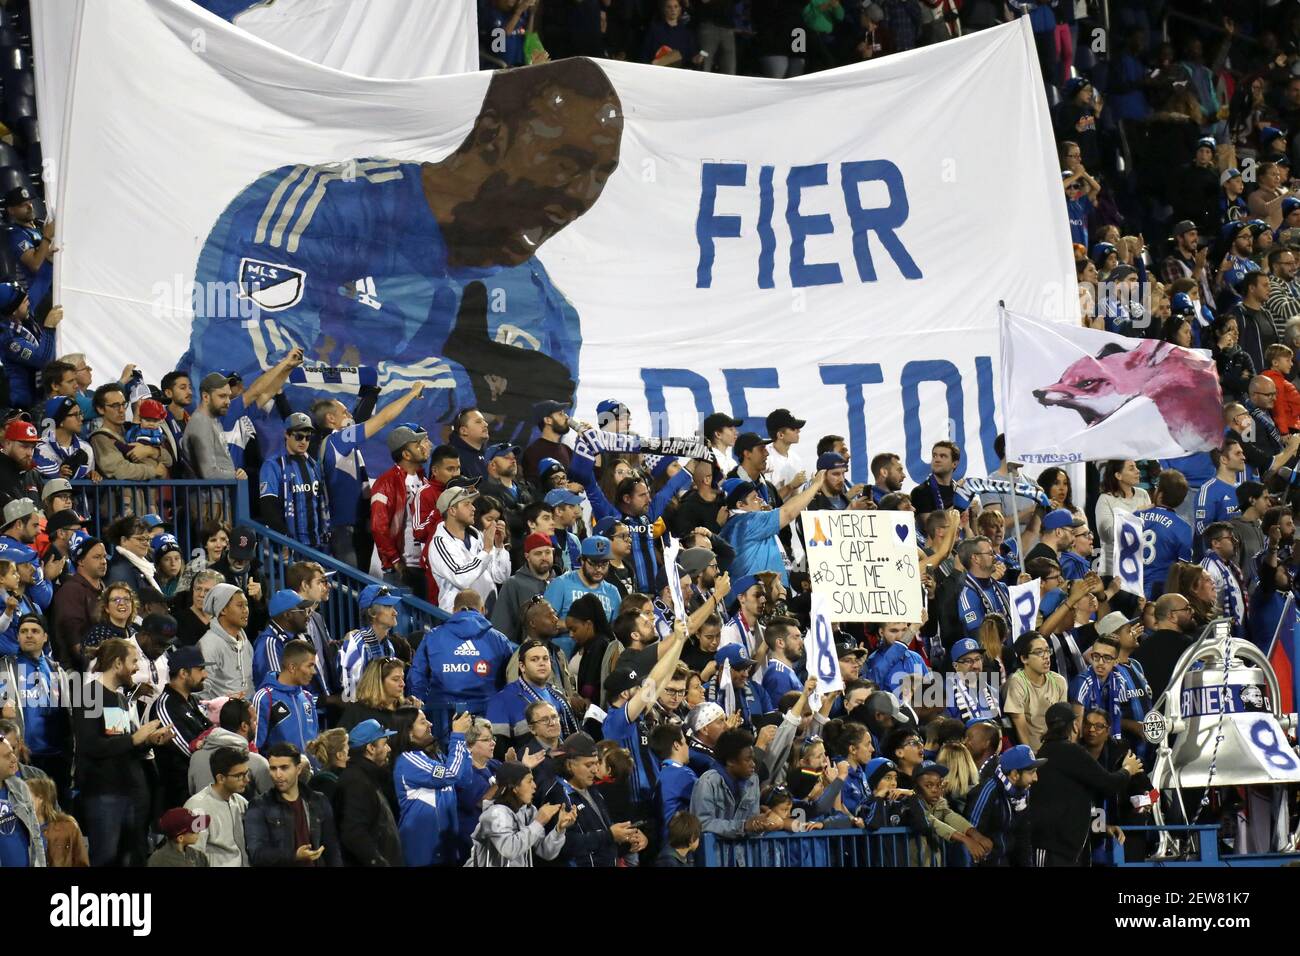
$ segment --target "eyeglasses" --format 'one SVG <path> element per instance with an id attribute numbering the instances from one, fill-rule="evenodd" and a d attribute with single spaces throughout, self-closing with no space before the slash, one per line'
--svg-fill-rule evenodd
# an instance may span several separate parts
<path id="1" fill-rule="evenodd" d="M 1034 656 L 1051 657 L 1051 653 L 1050 649 L 1043 648 L 1045 649 L 1030 650 L 1027 656 Z"/>
<path id="2" fill-rule="evenodd" d="M 127 408 L 127 402 L 123 401 L 122 402 L 112 403 L 104 403 L 103 408 L 115 410 Z"/>
<path id="3" fill-rule="evenodd" d="M 661 691 L 661 695 L 676 698 L 684 697 L 686 693 L 685 688 L 677 689 L 666 687 Z"/>
<path id="4" fill-rule="evenodd" d="M 224 774 L 224 776 L 231 780 L 239 780 L 246 779 L 249 775 L 249 771 L 246 770 L 241 772 Z"/>
<path id="5" fill-rule="evenodd" d="M 560 719 L 557 714 L 553 714 L 538 718 L 531 723 L 537 724 L 554 723 L 558 723 Z"/>
<path id="6" fill-rule="evenodd" d="M 614 540 L 622 540 L 631 541 L 633 536 L 630 532 L 626 532 L 612 536 Z"/>
<path id="7" fill-rule="evenodd" d="M 119 604 L 128 604 L 132 603 L 132 597 L 125 595 L 120 595 L 110 599 L 110 603 Z"/>
<path id="8" fill-rule="evenodd" d="M 1104 664 L 1109 663 L 1115 663 L 1118 658 L 1112 655 L 1102 655 L 1093 653 L 1092 657 L 1093 661 Z"/>
<path id="9" fill-rule="evenodd" d="M 296 431 L 288 433 L 289 438 L 296 441 L 308 441 L 312 437 L 312 433 L 307 431 Z"/>

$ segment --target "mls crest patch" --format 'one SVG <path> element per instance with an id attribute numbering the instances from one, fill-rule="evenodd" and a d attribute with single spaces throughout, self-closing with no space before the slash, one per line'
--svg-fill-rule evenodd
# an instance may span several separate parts
<path id="1" fill-rule="evenodd" d="M 296 268 L 249 258 L 242 258 L 239 267 L 239 285 L 241 297 L 252 299 L 259 307 L 268 311 L 280 311 L 294 306 L 301 300 L 305 285 L 305 271 Z"/>

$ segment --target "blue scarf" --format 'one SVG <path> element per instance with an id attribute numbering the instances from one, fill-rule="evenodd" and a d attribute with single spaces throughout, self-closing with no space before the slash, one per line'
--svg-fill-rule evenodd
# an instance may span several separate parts
<path id="1" fill-rule="evenodd" d="M 1122 733 L 1121 721 L 1123 684 L 1117 665 L 1103 684 L 1091 668 L 1085 675 L 1076 702 L 1081 704 L 1085 709 L 1100 709 L 1111 713 L 1111 737 L 1116 740 L 1121 739 Z"/>
<path id="2" fill-rule="evenodd" d="M 994 771 L 995 776 L 1001 785 L 1014 812 L 1018 813 L 1026 809 L 1027 805 L 1028 790 L 1014 786 L 998 764 Z"/>
<path id="3" fill-rule="evenodd" d="M 935 510 L 942 510 L 946 507 L 941 491 L 941 487 L 932 472 L 927 480 L 932 494 Z M 970 506 L 970 502 L 958 489 L 955 484 L 948 486 L 952 493 L 952 507 L 960 511 L 966 511 Z"/>
<path id="4" fill-rule="evenodd" d="M 555 693 L 548 686 L 545 697 L 531 686 L 524 678 L 520 677 L 516 682 L 520 694 L 529 702 L 545 701 L 555 707 L 562 726 L 562 735 L 566 737 L 581 730 L 576 719 L 563 695 Z"/>

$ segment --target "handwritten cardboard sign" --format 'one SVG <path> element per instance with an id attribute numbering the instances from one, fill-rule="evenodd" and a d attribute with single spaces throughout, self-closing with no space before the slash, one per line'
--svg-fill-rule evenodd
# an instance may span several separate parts
<path id="1" fill-rule="evenodd" d="M 921 622 L 923 599 L 921 577 L 918 566 L 914 514 L 908 511 L 805 511 L 801 516 L 809 570 L 814 594 L 825 594 L 831 621 Z"/>

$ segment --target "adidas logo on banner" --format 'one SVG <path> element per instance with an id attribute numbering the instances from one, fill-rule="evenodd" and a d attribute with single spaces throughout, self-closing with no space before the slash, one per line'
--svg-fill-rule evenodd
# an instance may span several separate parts
<path id="1" fill-rule="evenodd" d="M 479 656 L 479 652 L 474 644 L 471 640 L 466 640 L 455 649 L 454 656 Z"/>

